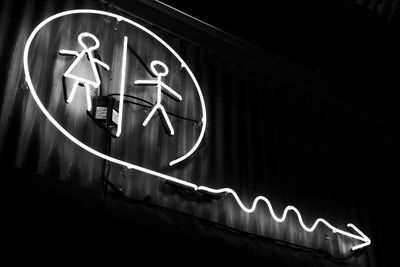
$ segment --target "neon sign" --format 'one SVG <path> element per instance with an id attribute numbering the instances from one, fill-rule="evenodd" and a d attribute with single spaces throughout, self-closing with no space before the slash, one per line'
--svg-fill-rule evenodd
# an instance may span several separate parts
<path id="1" fill-rule="evenodd" d="M 35 102 L 50 122 L 62 133 L 74 143 L 88 152 L 108 161 L 142 172 L 188 187 L 196 191 L 218 194 L 224 193 L 232 195 L 241 209 L 248 213 L 254 212 L 259 201 L 265 202 L 273 219 L 280 223 L 285 222 L 288 212 L 292 211 L 295 213 L 302 228 L 308 232 L 313 232 L 319 224 L 323 224 L 334 232 L 361 242 L 350 249 L 354 251 L 365 247 L 371 244 L 371 240 L 353 224 L 349 223 L 347 227 L 356 233 L 353 233 L 337 228 L 324 219 L 320 218 L 316 219 L 311 226 L 307 226 L 304 222 L 301 214 L 298 209 L 293 206 L 286 206 L 281 217 L 277 216 L 268 198 L 261 196 L 257 196 L 254 200 L 250 208 L 246 207 L 240 198 L 234 190 L 230 188 L 226 188 L 216 189 L 191 183 L 178 178 L 109 156 L 94 149 L 88 146 L 79 140 L 61 126 L 54 118 L 45 107 L 38 96 L 32 81 L 28 62 L 30 46 L 40 29 L 50 22 L 58 18 L 75 14 L 94 14 L 106 16 L 114 18 L 119 22 L 125 22 L 143 31 L 155 39 L 167 49 L 179 60 L 181 67 L 187 71 L 195 86 L 200 99 L 202 114 L 202 126 L 199 137 L 192 148 L 185 154 L 176 159 L 172 160 L 168 165 L 172 166 L 186 159 L 196 151 L 204 137 L 207 121 L 206 115 L 205 102 L 200 87 L 194 75 L 188 66 L 183 60 L 169 45 L 153 32 L 141 25 L 127 18 L 111 13 L 103 11 L 87 9 L 81 9 L 62 12 L 54 15 L 41 22 L 33 31 L 30 35 L 25 45 L 23 58 L 25 78 Z M 78 35 L 78 42 L 83 48 L 80 52 L 69 50 L 59 50 L 60 55 L 71 55 L 76 57 L 74 61 L 64 74 L 64 77 L 72 79 L 75 81 L 67 102 L 71 102 L 79 85 L 84 86 L 86 91 L 87 105 L 87 110 L 91 109 L 90 99 L 88 93 L 91 86 L 97 88 L 101 82 L 99 78 L 95 64 L 102 66 L 105 70 L 110 70 L 110 67 L 105 63 L 91 56 L 93 50 L 97 49 L 100 45 L 98 39 L 91 33 L 85 32 Z M 156 77 L 156 80 L 137 80 L 134 82 L 135 86 L 156 86 L 157 92 L 157 100 L 151 111 L 143 122 L 143 128 L 147 125 L 154 115 L 156 111 L 161 111 L 161 117 L 167 123 L 170 135 L 174 135 L 174 129 L 161 102 L 161 93 L 164 92 L 171 98 L 177 101 L 182 101 L 181 95 L 162 81 L 162 77 L 165 77 L 168 73 L 168 67 L 161 61 L 155 60 L 151 62 L 151 68 Z M 121 66 L 120 100 L 119 105 L 120 116 L 118 116 L 117 138 L 121 135 L 123 111 L 123 101 L 125 89 L 126 68 L 128 37 L 124 36 L 122 61 Z M 89 79 L 73 74 L 73 70 L 85 54 L 88 57 L 94 79 Z M 83 41 L 84 37 L 92 39 L 96 45 L 88 47 Z M 161 66 L 162 71 L 157 71 L 156 66 Z M 149 88 L 149 90 L 154 90 L 154 88 Z"/>

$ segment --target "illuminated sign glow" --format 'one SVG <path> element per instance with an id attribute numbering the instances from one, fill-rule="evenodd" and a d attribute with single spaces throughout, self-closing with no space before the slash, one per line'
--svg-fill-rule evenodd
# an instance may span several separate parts
<path id="1" fill-rule="evenodd" d="M 155 34 L 146 28 L 139 24 L 122 16 L 100 10 L 84 9 L 67 11 L 56 14 L 42 21 L 33 31 L 30 35 L 25 45 L 23 58 L 25 78 L 35 102 L 50 122 L 62 133 L 69 139 L 77 145 L 89 152 L 108 161 L 170 181 L 183 185 L 197 191 L 218 194 L 226 193 L 232 195 L 242 210 L 248 213 L 254 212 L 259 201 L 265 202 L 269 209 L 271 215 L 274 220 L 280 223 L 285 221 L 289 210 L 296 214 L 300 224 L 303 229 L 308 232 L 313 232 L 319 224 L 323 224 L 332 230 L 333 233 L 337 233 L 362 242 L 356 245 L 351 248 L 352 251 L 358 250 L 371 244 L 371 240 L 353 224 L 349 223 L 347 227 L 355 232 L 355 234 L 335 227 L 324 219 L 319 217 L 309 228 L 304 222 L 298 209 L 293 206 L 286 206 L 281 217 L 277 216 L 269 200 L 263 196 L 257 196 L 253 202 L 250 208 L 246 207 L 235 191 L 230 188 L 215 189 L 204 186 L 199 186 L 193 183 L 174 177 L 114 158 L 100 152 L 86 145 L 80 141 L 63 128 L 52 116 L 46 109 L 37 94 L 32 82 L 29 69 L 28 58 L 30 46 L 35 36 L 41 28 L 54 19 L 73 14 L 98 14 L 115 18 L 119 21 L 123 21 L 140 29 L 153 37 L 171 52 L 181 63 L 182 68 L 186 69 L 193 81 L 195 85 L 200 98 L 203 116 L 201 121 L 202 125 L 200 135 L 195 144 L 187 153 L 169 163 L 170 167 L 171 166 L 184 160 L 195 152 L 204 136 L 206 124 L 206 113 L 204 99 L 198 83 L 190 69 L 182 59 L 168 44 Z M 97 48 L 99 44 L 97 38 L 93 35 L 89 33 L 82 33 L 78 38 L 79 43 L 84 49 L 80 52 L 65 50 L 60 50 L 60 54 L 76 56 L 74 63 L 69 67 L 64 76 L 75 80 L 74 86 L 69 98 L 71 102 L 78 84 L 83 84 L 88 92 L 89 85 L 96 87 L 100 86 L 100 81 L 95 70 L 95 64 L 98 64 L 109 71 L 108 65 L 92 57 L 90 52 Z M 157 86 L 157 102 L 143 124 L 144 127 L 154 115 L 155 110 L 161 110 L 164 119 L 168 124 L 171 136 L 174 133 L 173 128 L 163 107 L 160 103 L 162 90 L 171 97 L 178 101 L 182 100 L 181 96 L 161 81 L 161 77 L 167 75 L 168 69 L 166 65 L 160 61 L 153 61 L 151 65 L 152 70 L 157 77 L 157 80 L 139 80 L 135 81 L 135 85 L 148 85 Z M 80 58 L 87 54 L 89 58 L 96 81 L 82 79 L 81 77 L 71 74 L 74 64 L 76 65 Z M 119 111 L 117 137 L 121 134 L 123 106 L 123 100 L 125 88 L 126 53 L 128 39 L 125 35 L 124 41 L 121 76 Z M 88 48 L 82 41 L 83 36 L 91 38 L 95 41 L 95 46 Z M 165 70 L 162 72 L 156 72 L 155 65 L 160 65 Z M 91 107 L 91 103 L 88 99 L 88 111 Z"/>

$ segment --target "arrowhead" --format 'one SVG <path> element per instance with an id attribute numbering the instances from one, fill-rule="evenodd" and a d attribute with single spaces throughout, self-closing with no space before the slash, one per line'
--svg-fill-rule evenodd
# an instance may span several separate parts
<path id="1" fill-rule="evenodd" d="M 352 247 L 351 250 L 351 251 L 355 251 L 359 249 L 363 248 L 370 245 L 371 243 L 371 241 L 369 237 L 368 237 L 362 232 L 354 225 L 350 223 L 346 225 L 349 229 L 353 229 L 359 236 L 355 235 L 352 235 L 352 237 L 359 240 L 363 242 L 363 243 L 360 244 Z"/>

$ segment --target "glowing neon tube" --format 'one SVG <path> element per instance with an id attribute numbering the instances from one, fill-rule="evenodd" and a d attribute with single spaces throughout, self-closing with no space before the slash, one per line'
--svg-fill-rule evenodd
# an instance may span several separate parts
<path id="1" fill-rule="evenodd" d="M 357 232 L 359 236 L 345 231 L 337 228 L 333 226 L 323 218 L 318 218 L 311 227 L 306 226 L 298 209 L 290 205 L 285 208 L 281 217 L 277 216 L 270 202 L 266 197 L 262 196 L 258 196 L 255 198 L 251 207 L 247 208 L 243 203 L 237 194 L 233 189 L 229 188 L 215 189 L 203 186 L 199 186 L 196 190 L 204 191 L 216 194 L 227 193 L 232 195 L 235 199 L 241 209 L 248 213 L 254 212 L 256 208 L 259 201 L 263 201 L 267 204 L 269 211 L 273 219 L 278 222 L 281 223 L 285 221 L 289 211 L 293 211 L 297 216 L 299 222 L 301 226 L 305 231 L 309 232 L 313 232 L 320 223 L 324 224 L 329 228 L 335 233 L 339 233 L 345 236 L 362 241 L 363 243 L 359 245 L 352 247 L 352 251 L 362 248 L 371 244 L 371 240 L 354 225 L 350 223 L 346 227 L 351 228 Z"/>
<path id="2" fill-rule="evenodd" d="M 118 123 L 116 135 L 118 137 L 120 136 L 122 129 L 123 108 L 123 106 L 125 89 L 126 65 L 127 51 L 128 37 L 124 36 L 123 54 L 122 61 L 121 74 L 120 89 L 119 106 L 119 110 Z"/>

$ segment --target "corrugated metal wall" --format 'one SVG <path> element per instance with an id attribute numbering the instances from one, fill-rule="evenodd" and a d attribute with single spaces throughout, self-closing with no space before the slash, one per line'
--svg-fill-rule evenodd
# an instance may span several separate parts
<path id="1" fill-rule="evenodd" d="M 306 224 L 311 225 L 318 216 L 325 218 L 337 227 L 345 229 L 347 223 L 352 222 L 378 242 L 372 228 L 380 213 L 373 219 L 367 217 L 375 208 L 372 200 L 363 200 L 364 196 L 372 192 L 374 185 L 370 178 L 382 173 L 382 166 L 391 166 L 387 158 L 377 159 L 377 155 L 390 151 L 394 134 L 358 117 L 335 100 L 314 93 L 315 86 L 273 66 L 262 71 L 251 69 L 164 31 L 160 28 L 140 22 L 159 35 L 179 53 L 193 71 L 204 93 L 208 115 L 208 122 L 204 144 L 188 161 L 170 169 L 166 163 L 192 145 L 199 131 L 196 122 L 181 120 L 175 117 L 171 120 L 178 130 L 175 137 L 167 137 L 157 118 L 144 129 L 140 125 L 150 109 L 133 104 L 126 104 L 126 112 L 135 114 L 135 119 L 126 115 L 123 137 L 112 141 L 111 154 L 122 159 L 169 174 L 196 184 L 215 188 L 228 187 L 235 189 L 246 205 L 250 206 L 256 195 L 264 195 L 270 199 L 279 215 L 288 204 L 296 206 L 302 213 Z M 4 162 L 45 175 L 90 187 L 100 183 L 104 162 L 75 145 L 57 130 L 39 110 L 24 82 L 22 59 L 24 45 L 33 28 L 42 20 L 57 12 L 74 8 L 89 8 L 104 9 L 103 5 L 90 1 L 66 1 L 62 3 L 49 1 L 39 6 L 33 1 L 3 1 L 1 9 L 0 40 L 1 64 L 0 82 L 1 86 L 0 146 Z M 147 64 L 153 59 L 161 59 L 169 63 L 171 75 L 168 81 L 172 88 L 182 88 L 187 100 L 175 107 L 172 101 L 166 104 L 181 116 L 199 120 L 199 101 L 194 95 L 194 88 L 188 76 L 181 73 L 178 63 L 161 47 L 146 35 L 136 30 L 120 28 L 114 31 L 115 22 L 104 18 L 79 16 L 52 24 L 39 34 L 35 48 L 30 56 L 33 81 L 45 106 L 63 126 L 84 142 L 100 151 L 105 149 L 105 132 L 94 124 L 87 116 L 83 97 L 66 106 L 60 77 L 71 62 L 68 58 L 60 56 L 57 60 L 47 60 L 60 49 L 79 49 L 76 39 L 77 34 L 86 30 L 97 33 L 101 44 L 99 52 L 103 61 L 109 63 L 112 69 L 119 69 L 122 39 L 117 36 L 122 32 L 129 30 L 134 37 L 132 44 Z M 250 232 L 314 248 L 321 248 L 338 257 L 349 256 L 349 248 L 357 242 L 329 234 L 328 228 L 320 227 L 314 234 L 303 231 L 294 216 L 290 216 L 287 222 L 279 224 L 273 221 L 262 204 L 252 215 L 242 212 L 231 195 L 219 200 L 203 201 L 181 193 L 158 178 L 111 164 L 109 177 L 130 198 L 149 199 L 154 203 Z M 132 57 L 127 61 L 130 75 L 128 85 L 138 96 L 151 102 L 153 95 L 151 91 L 134 88 L 133 81 L 147 75 L 136 59 Z M 118 92 L 118 72 L 102 72 L 102 94 Z M 375 266 L 375 250 L 368 248 L 366 254 L 355 260 L 365 266 Z"/>

